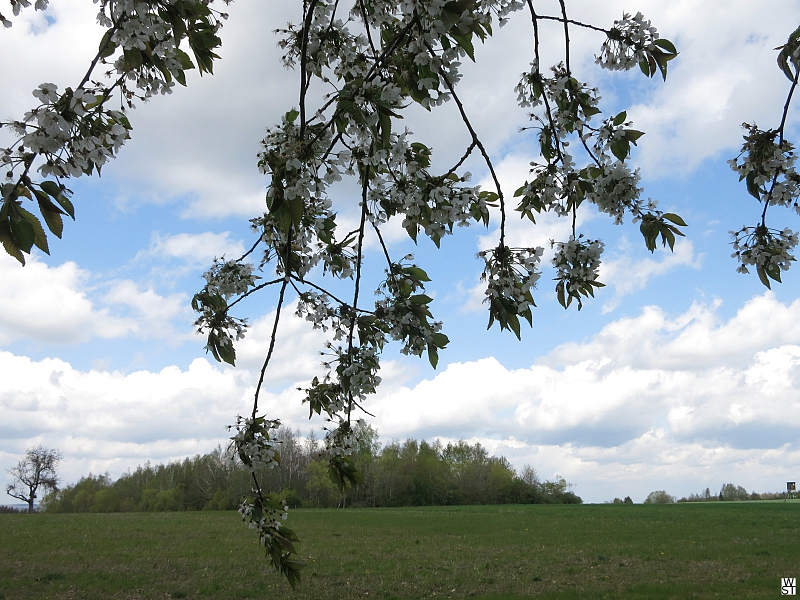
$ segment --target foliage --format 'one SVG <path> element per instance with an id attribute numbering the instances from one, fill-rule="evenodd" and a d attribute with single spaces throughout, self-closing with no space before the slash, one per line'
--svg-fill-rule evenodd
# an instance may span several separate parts
<path id="1" fill-rule="evenodd" d="M 778 66 L 791 83 L 787 96 L 779 126 L 775 129 L 760 130 L 755 123 L 742 125 L 746 132 L 740 154 L 728 163 L 745 183 L 748 193 L 763 205 L 760 222 L 753 226 L 744 226 L 738 231 L 730 231 L 734 252 L 732 256 L 740 262 L 737 272 L 749 273 L 748 267 L 755 267 L 758 276 L 763 285 L 770 289 L 770 280 L 781 282 L 781 271 L 786 271 L 795 260 L 794 250 L 798 242 L 798 234 L 787 227 L 780 230 L 768 227 L 766 217 L 768 209 L 772 206 L 791 208 L 800 215 L 800 177 L 795 169 L 796 156 L 793 144 L 784 137 L 788 113 L 800 74 L 800 27 L 789 36 L 787 43 L 775 49 L 780 51 L 777 58 Z"/>
<path id="2" fill-rule="evenodd" d="M 645 500 L 643 504 L 670 504 L 675 503 L 675 498 L 667 493 L 666 491 L 662 490 L 656 491 L 650 493 Z"/>
<path id="3" fill-rule="evenodd" d="M 732 483 L 722 484 L 719 494 L 712 494 L 710 488 L 707 488 L 699 494 L 691 494 L 678 500 L 678 502 L 706 502 L 729 501 L 777 500 L 782 500 L 786 498 L 786 492 L 766 492 L 758 493 L 754 491 L 749 493 L 744 487 L 736 485 Z"/>
<path id="4" fill-rule="evenodd" d="M 272 468 L 262 465 L 253 470 L 230 452 L 219 448 L 209 454 L 154 467 L 147 464 L 112 481 L 108 475 L 88 476 L 45 497 L 43 504 L 45 512 L 53 513 L 212 510 L 232 510 L 239 507 L 241 497 L 249 495 L 254 471 L 266 489 L 281 490 L 273 499 L 277 511 L 284 512 L 285 508 L 384 507 L 446 505 L 547 503 L 554 504 L 580 504 L 581 500 L 563 478 L 541 482 L 529 466 L 519 476 L 504 457 L 491 457 L 480 444 L 470 445 L 462 441 L 445 445 L 408 439 L 402 444 L 395 441 L 382 448 L 373 429 L 364 426 L 356 432 L 357 444 L 352 463 L 363 476 L 362 484 L 341 490 L 330 480 L 327 462 L 321 456 L 321 446 L 313 437 L 302 440 L 290 430 L 283 428 L 276 431 L 274 439 L 282 457 L 281 463 Z"/>
<path id="5" fill-rule="evenodd" d="M 638 223 L 650 252 L 659 244 L 672 248 L 685 223 L 679 216 L 657 210 L 655 201 L 642 199 L 639 172 L 629 167 L 630 152 L 644 133 L 633 128 L 625 112 L 602 115 L 599 90 L 576 78 L 571 65 L 570 28 L 596 31 L 602 41 L 596 64 L 611 71 L 638 68 L 647 76 L 667 78 L 668 64 L 679 53 L 641 14 L 624 14 L 608 30 L 570 18 L 564 0 L 557 15 L 538 14 L 531 0 L 419 1 L 357 0 L 347 7 L 334 0 L 302 0 L 302 20 L 278 31 L 284 65 L 299 71 L 299 99 L 265 135 L 257 164 L 269 179 L 265 212 L 250 220 L 257 239 L 240 259 L 216 261 L 205 275 L 206 285 L 192 300 L 199 330 L 207 335 L 206 349 L 219 361 L 235 364 L 235 342 L 245 335 L 247 322 L 229 313 L 235 305 L 256 292 L 278 286 L 277 311 L 270 344 L 255 392 L 251 416 L 237 419 L 236 451 L 252 477 L 248 498 L 239 506 L 243 519 L 257 530 L 273 566 L 295 584 L 299 579 L 293 533 L 282 524 L 287 514 L 283 499 L 260 484 L 262 467 L 273 468 L 282 461 L 273 436 L 280 422 L 258 415 L 258 396 L 274 351 L 281 312 L 292 294 L 298 297 L 298 313 L 330 334 L 324 373 L 312 380 L 305 392 L 311 413 L 324 414 L 329 421 L 324 447 L 328 476 L 341 493 L 365 481 L 356 454 L 355 415 L 379 386 L 380 354 L 389 340 L 399 342 L 403 353 L 427 357 L 434 369 L 449 339 L 432 313 L 433 298 L 424 291 L 430 277 L 411 257 L 392 258 L 381 236 L 381 226 L 396 215 L 413 241 L 422 234 L 439 246 L 455 227 L 499 219 L 498 245 L 481 253 L 490 323 L 521 337 L 520 317 L 530 323 L 543 248 L 513 248 L 506 244 L 507 197 L 488 154 L 457 92 L 463 58 L 476 61 L 475 42 L 486 42 L 515 12 L 528 11 L 534 38 L 530 67 L 513 91 L 532 121 L 527 129 L 540 153 L 525 184 L 514 192 L 517 213 L 532 224 L 541 213 L 550 212 L 573 221 L 569 240 L 553 241 L 557 299 L 566 310 L 575 300 L 578 310 L 603 284 L 598 280 L 603 241 L 585 239 L 577 229 L 577 212 L 591 206 L 621 223 L 626 215 Z M 49 253 L 48 238 L 36 211 L 54 236 L 63 235 L 63 215 L 76 216 L 66 183 L 72 177 L 97 174 L 132 135 L 129 116 L 135 100 L 145 101 L 186 83 L 186 70 L 212 73 L 225 13 L 215 9 L 213 0 L 100 0 L 98 21 L 106 30 L 83 80 L 61 92 L 54 83 L 42 83 L 33 93 L 41 103 L 18 120 L 0 123 L 18 137 L 0 156 L 7 170 L 0 210 L 0 243 L 23 264 L 34 246 Z M 411 103 L 432 110 L 447 101 L 455 102 L 470 141 L 459 163 L 443 172 L 433 172 L 432 148 L 398 124 Z M 773 280 L 789 259 L 786 253 L 795 238 L 760 231 L 743 241 L 743 255 Z M 385 279 L 375 285 L 379 298 L 369 308 L 362 299 L 364 242 L 368 229 L 374 230 L 386 260 Z M 344 176 L 354 178 L 360 191 L 358 228 L 340 233 L 331 190 Z M 547 69 L 541 63 L 542 24 L 550 20 L 563 25 L 563 60 Z M 472 185 L 463 165 L 473 153 L 479 155 L 495 186 L 489 191 Z M 318 275 L 338 280 L 352 279 L 352 295 L 343 301 L 322 285 Z M 781 52 L 784 73 L 796 72 L 795 41 Z M 30 5 L 29 0 L 12 0 L 13 14 Z M 777 149 L 788 158 L 781 127 Z M 35 9 L 45 10 L 49 0 L 36 0 Z M 318 106 L 309 106 L 311 96 L 324 98 Z M 786 158 L 785 187 L 792 187 Z M 152 502 L 178 503 L 178 496 Z M 763 185 L 757 173 L 752 186 Z"/>
<path id="6" fill-rule="evenodd" d="M 299 70 L 299 103 L 265 134 L 258 165 L 269 178 L 265 213 L 250 220 L 257 237 L 251 249 L 236 261 L 217 261 L 205 275 L 206 285 L 194 298 L 198 330 L 207 334 L 207 349 L 217 360 L 236 364 L 235 341 L 245 334 L 246 322 L 229 314 L 234 305 L 258 291 L 277 285 L 277 310 L 270 344 L 255 392 L 252 415 L 239 421 L 238 453 L 274 457 L 270 434 L 257 435 L 259 392 L 274 351 L 281 313 L 291 294 L 297 294 L 297 314 L 329 334 L 323 371 L 304 390 L 310 413 L 327 417 L 324 451 L 328 474 L 345 503 L 347 489 L 367 482 L 357 451 L 355 410 L 369 414 L 363 406 L 380 385 L 380 354 L 390 340 L 401 343 L 401 353 L 427 357 L 434 369 L 449 340 L 432 313 L 433 298 L 424 291 L 430 276 L 412 257 L 392 258 L 380 228 L 395 215 L 414 242 L 423 234 L 439 247 L 456 225 L 489 224 L 493 210 L 500 220 L 497 245 L 480 253 L 490 322 L 521 337 L 521 318 L 532 324 L 533 292 L 540 277 L 541 248 L 514 248 L 506 244 L 507 199 L 490 158 L 456 90 L 463 57 L 475 61 L 475 41 L 485 41 L 518 10 L 529 10 L 534 36 L 532 64 L 515 89 L 520 106 L 528 111 L 541 160 L 531 163 L 531 178 L 514 193 L 519 214 L 533 223 L 545 211 L 573 220 L 569 240 L 555 242 L 556 296 L 565 309 L 575 300 L 578 308 L 603 285 L 598 278 L 603 241 L 586 239 L 576 230 L 577 211 L 585 203 L 621 222 L 627 214 L 639 225 L 649 251 L 659 242 L 672 248 L 685 223 L 679 216 L 657 210 L 655 201 L 642 199 L 638 171 L 629 169 L 630 152 L 644 132 L 633 129 L 626 112 L 602 116 L 597 89 L 575 78 L 570 63 L 569 27 L 587 28 L 606 35 L 597 64 L 612 71 L 638 67 L 648 76 L 663 75 L 678 51 L 641 14 L 625 15 L 607 30 L 569 19 L 564 1 L 559 15 L 538 15 L 532 4 L 513 0 L 391 2 L 387 0 L 357 1 L 349 10 L 332 0 L 305 0 L 301 22 L 278 31 L 285 65 Z M 447 101 L 455 102 L 470 141 L 457 165 L 439 174 L 432 171 L 432 147 L 396 126 L 407 106 L 416 103 L 430 111 Z M 262 476 L 253 470 L 253 494 L 240 511 L 260 532 L 267 549 L 279 533 L 286 506 L 262 492 Z M 454 493 L 437 450 L 421 442 L 416 450 L 421 467 L 430 471 L 427 480 L 409 480 L 422 503 L 449 503 Z M 386 261 L 385 279 L 376 285 L 377 300 L 369 308 L 362 300 L 364 241 L 369 228 L 375 233 Z M 345 175 L 354 178 L 360 191 L 358 227 L 347 232 L 338 231 L 332 189 Z M 550 20 L 564 24 L 564 60 L 545 71 L 540 64 L 540 23 Z M 469 184 L 470 174 L 461 167 L 474 152 L 481 158 L 495 186 L 488 191 Z M 336 296 L 317 276 L 352 281 L 352 294 L 346 300 Z M 269 550 L 274 567 L 284 572 L 293 547 L 286 543 L 281 552 Z M 488 469 L 500 489 L 514 481 L 503 464 Z M 547 497 L 570 494 L 559 481 L 542 484 Z M 331 494 L 315 465 L 312 487 L 319 496 Z M 320 106 L 306 106 L 311 91 L 325 94 Z M 257 283 L 249 262 L 251 255 L 267 281 Z M 412 452 L 408 446 L 387 453 Z"/>
<path id="7" fill-rule="evenodd" d="M 626 496 L 624 500 L 623 500 L 619 498 L 614 498 L 614 500 L 610 503 L 615 504 L 633 504 L 633 502 L 630 496 Z"/>
<path id="8" fill-rule="evenodd" d="M 6 486 L 6 493 L 10 496 L 28 503 L 28 512 L 33 514 L 35 500 L 40 489 L 57 489 L 59 479 L 57 473 L 57 467 L 62 457 L 62 453 L 56 449 L 51 450 L 40 445 L 27 449 L 24 458 L 20 459 L 15 467 L 7 470 L 13 481 Z"/>

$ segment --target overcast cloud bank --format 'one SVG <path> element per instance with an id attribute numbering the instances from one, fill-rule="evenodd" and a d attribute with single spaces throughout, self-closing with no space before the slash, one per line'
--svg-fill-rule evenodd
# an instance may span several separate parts
<path id="1" fill-rule="evenodd" d="M 509 370 L 493 358 L 449 365 L 434 377 L 411 387 L 402 386 L 403 368 L 392 364 L 387 374 L 394 381 L 369 406 L 382 439 L 414 437 L 475 440 L 506 456 L 519 468 L 529 462 L 546 478 L 557 473 L 578 484 L 577 492 L 592 502 L 622 495 L 644 496 L 653 489 L 666 487 L 674 494 L 685 494 L 732 479 L 749 489 L 776 490 L 800 468 L 795 426 L 800 418 L 800 299 L 787 306 L 767 293 L 749 300 L 732 319 L 720 321 L 715 314 L 718 304 L 697 304 L 673 318 L 657 307 L 646 307 L 638 317 L 614 320 L 586 342 L 561 345 L 527 369 Z M 5 467 L 28 445 L 42 443 L 65 451 L 64 473 L 68 481 L 88 472 L 118 472 L 147 460 L 160 461 L 206 451 L 227 439 L 224 426 L 247 408 L 270 318 L 257 322 L 242 353 L 243 367 L 231 369 L 197 358 L 185 372 L 176 367 L 127 374 L 77 370 L 58 358 L 35 361 L 0 351 L 0 375 L 5 383 L 0 398 L 2 462 Z M 306 383 L 318 364 L 316 334 L 297 318 L 291 318 L 284 336 L 295 341 L 291 360 L 279 360 L 262 406 L 268 415 L 281 416 L 286 424 L 306 432 L 311 428 L 296 385 Z M 292 382 L 276 390 L 278 381 Z"/>

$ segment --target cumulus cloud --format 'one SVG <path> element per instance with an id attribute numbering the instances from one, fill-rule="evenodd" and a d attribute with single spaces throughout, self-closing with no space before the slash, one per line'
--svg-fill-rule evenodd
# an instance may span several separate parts
<path id="1" fill-rule="evenodd" d="M 139 371 L 127 373 L 94 369 L 87 371 L 74 368 L 69 362 L 54 357 L 37 361 L 0 350 L 0 467 L 10 467 L 25 448 L 38 443 L 61 449 L 65 453 L 64 480 L 73 481 L 91 471 L 96 473 L 108 470 L 117 476 L 128 467 L 133 467 L 147 460 L 165 461 L 205 452 L 229 439 L 225 426 L 234 422 L 237 414 L 249 414 L 256 383 L 267 351 L 275 315 L 274 310 L 254 322 L 245 340 L 237 344 L 238 360 L 235 368 L 198 357 L 185 369 L 169 366 L 157 371 Z M 296 388 L 306 385 L 312 376 L 321 374 L 319 350 L 323 348 L 324 338 L 305 321 L 293 315 L 294 306 L 290 304 L 283 311 L 275 353 L 268 369 L 259 401 L 260 412 L 272 418 L 280 418 L 285 425 L 307 431 L 323 423 L 317 416 L 310 425 L 308 408 L 300 402 L 304 394 Z M 387 361 L 382 374 L 389 390 L 397 389 L 407 376 L 407 370 L 393 361 Z"/>
<path id="2" fill-rule="evenodd" d="M 32 256 L 24 268 L 3 251 L 0 255 L 0 280 L 4 281 L 0 289 L 0 343 L 6 344 L 19 339 L 29 339 L 54 343 L 72 343 L 85 341 L 95 336 L 107 338 L 122 337 L 132 332 L 136 325 L 132 320 L 112 316 L 107 308 L 98 309 L 88 297 L 86 290 L 90 276 L 88 272 L 79 268 L 74 262 L 68 262 L 56 267 L 49 267 Z"/>
<path id="3" fill-rule="evenodd" d="M 400 363 L 387 364 L 388 386 L 367 405 L 384 440 L 411 437 L 476 440 L 511 459 L 514 465 L 533 464 L 545 478 L 560 474 L 581 485 L 577 491 L 589 500 L 602 500 L 615 495 L 648 492 L 672 483 L 672 493 L 687 494 L 737 476 L 737 483 L 750 489 L 775 490 L 789 469 L 800 465 L 793 424 L 800 419 L 800 300 L 785 305 L 769 293 L 751 299 L 728 321 L 717 317 L 719 304 L 697 305 L 672 318 L 656 307 L 645 308 L 639 316 L 615 320 L 586 342 L 561 345 L 526 368 L 510 370 L 491 357 L 463 363 L 451 363 L 434 378 L 407 386 L 408 370 Z M 0 447 L 9 457 L 37 441 L 62 448 L 71 462 L 71 477 L 87 470 L 121 469 L 147 459 L 162 460 L 209 449 L 225 438 L 222 426 L 247 409 L 268 342 L 272 315 L 255 322 L 247 343 L 239 343 L 240 366 L 234 369 L 197 359 L 184 371 L 176 367 L 131 373 L 80 371 L 58 358 L 35 361 L 0 351 L 0 370 L 4 383 L 0 399 Z M 287 311 L 279 348 L 292 347 L 291 353 L 276 355 L 260 405 L 267 414 L 308 430 L 307 411 L 296 388 L 319 370 L 317 352 L 321 338 Z"/>
<path id="4" fill-rule="evenodd" d="M 777 46 L 784 44 L 800 18 L 800 8 L 797 3 L 781 0 L 756 3 L 740 0 L 724 4 L 683 1 L 668 4 L 654 1 L 647 3 L 659 13 L 657 23 L 661 31 L 675 42 L 681 54 L 672 64 L 667 84 L 658 88 L 648 99 L 632 107 L 628 112 L 637 127 L 648 133 L 640 142 L 642 163 L 648 176 L 664 176 L 693 170 L 705 159 L 717 157 L 724 150 L 732 158 L 741 142 L 741 123 L 756 121 L 763 128 L 777 127 L 790 83 L 775 64 Z M 789 122 L 796 122 L 796 115 Z"/>
<path id="5" fill-rule="evenodd" d="M 157 232 L 152 235 L 150 247 L 145 251 L 138 253 L 137 258 L 152 257 L 181 260 L 193 267 L 207 267 L 216 258 L 236 259 L 244 253 L 244 247 L 241 240 L 232 239 L 232 234 L 228 232 L 217 233 L 211 232 L 205 232 L 197 234 L 183 233 L 172 235 L 162 235 Z"/>
<path id="6" fill-rule="evenodd" d="M 156 98 L 132 112 L 133 138 L 104 172 L 111 186 L 105 189 L 123 204 L 181 201 L 188 217 L 211 217 L 254 214 L 264 209 L 264 178 L 257 172 L 255 155 L 265 127 L 280 121 L 280 116 L 298 102 L 296 73 L 282 69 L 274 35 L 262 35 L 300 16 L 294 3 L 258 4 L 233 4 L 222 34 L 223 44 L 213 78 L 190 73 L 188 89 L 179 88 L 168 98 Z M 749 120 L 775 124 L 789 83 L 774 65 L 774 47 L 782 43 L 790 30 L 775 26 L 775 15 L 780 14 L 783 22 L 792 23 L 800 19 L 800 8 L 788 0 L 755 3 L 741 0 L 726 4 L 642 0 L 638 6 L 666 37 L 673 39 L 681 50 L 666 84 L 644 85 L 641 74 L 606 74 L 592 64 L 603 35 L 573 27 L 573 65 L 579 78 L 599 82 L 612 100 L 621 94 L 617 88 L 641 84 L 646 91 L 628 113 L 648 135 L 641 140 L 641 159 L 650 174 L 657 175 L 695 168 L 704 159 L 734 148 L 740 138 L 739 123 Z M 93 55 L 102 32 L 93 19 L 96 8 L 75 0 L 66 0 L 48 10 L 53 22 L 49 25 L 42 14 L 29 11 L 0 39 L 0 55 L 16 57 L 0 66 L 7 92 L 0 101 L 0 117 L 17 117 L 32 107 L 30 91 L 43 81 L 55 81 L 62 89 L 79 81 Z M 518 14 L 488 42 L 477 46 L 477 63 L 466 62 L 459 90 L 475 127 L 495 158 L 532 141 L 532 131 L 519 136 L 518 127 L 527 123 L 525 112 L 517 107 L 513 88 L 530 60 L 530 23 L 525 14 Z M 431 113 L 413 107 L 404 123 L 434 145 L 437 168 L 448 168 L 471 140 L 453 103 Z M 576 2 L 569 7 L 575 19 L 608 27 L 630 7 L 626 0 L 603 2 Z M 550 65 L 563 59 L 561 42 L 543 44 L 543 62 Z M 561 33 L 556 23 L 545 23 L 541 33 L 548 41 Z M 485 174 L 485 166 L 477 155 L 466 166 Z M 543 5 L 544 13 L 559 13 L 557 2 Z M 434 126 L 437 132 L 435 140 L 425 135 Z M 322 90 L 313 89 L 312 98 L 320 95 Z"/>
<path id="7" fill-rule="evenodd" d="M 518 466 L 529 461 L 548 477 L 556 472 L 584 483 L 584 492 L 594 494 L 608 486 L 604 478 L 655 487 L 666 478 L 674 483 L 686 476 L 679 493 L 689 494 L 705 480 L 714 485 L 731 469 L 741 474 L 742 484 L 776 490 L 783 473 L 771 458 L 777 453 L 796 464 L 799 457 L 792 425 L 800 416 L 800 328 L 800 300 L 785 306 L 768 293 L 750 300 L 729 320 L 721 323 L 716 314 L 718 304 L 693 306 L 683 314 L 670 318 L 659 307 L 646 308 L 638 317 L 615 320 L 587 342 L 561 345 L 527 369 L 509 370 L 492 357 L 466 363 L 452 363 L 436 377 L 382 396 L 369 409 L 377 415 L 379 431 L 390 437 L 416 435 L 454 439 L 469 438 L 503 450 Z M 769 462 L 769 468 L 762 472 L 753 467 Z M 767 479 L 781 473 L 774 484 Z"/>
<path id="8" fill-rule="evenodd" d="M 24 339 L 57 344 L 70 344 L 86 342 L 94 338 L 114 339 L 133 335 L 142 338 L 174 338 L 186 333 L 191 322 L 186 294 L 179 293 L 163 296 L 149 288 L 142 290 L 140 285 L 130 280 L 114 280 L 103 282 L 99 288 L 91 273 L 70 261 L 51 268 L 32 255 L 24 268 L 6 253 L 0 253 L 0 280 L 4 281 L 0 289 L 0 345 Z M 101 289 L 106 291 L 102 296 L 97 293 Z"/>
<path id="9" fill-rule="evenodd" d="M 604 303 L 602 310 L 604 314 L 613 311 L 619 304 L 624 296 L 645 289 L 651 278 L 664 275 L 681 266 L 686 266 L 697 269 L 701 266 L 703 256 L 695 256 L 693 241 L 680 239 L 676 242 L 674 253 L 662 249 L 657 251 L 656 256 L 660 256 L 662 260 L 658 260 L 655 256 L 637 260 L 627 254 L 618 257 L 605 260 L 601 265 L 599 276 L 599 280 L 609 286 L 614 286 L 614 296 Z"/>

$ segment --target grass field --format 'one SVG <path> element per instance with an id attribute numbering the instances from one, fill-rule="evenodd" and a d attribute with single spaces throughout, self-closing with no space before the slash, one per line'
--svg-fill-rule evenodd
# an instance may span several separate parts
<path id="1" fill-rule="evenodd" d="M 780 577 L 800 577 L 800 503 L 740 503 L 661 505 L 548 505 L 326 510 L 292 510 L 291 523 L 304 541 L 300 555 L 309 562 L 301 587 L 295 592 L 267 566 L 253 535 L 232 512 L 20 515 L 0 515 L 0 600 L 52 598 L 86 599 L 183 598 L 290 598 L 318 600 L 345 598 L 409 599 L 426 598 L 468 598 L 516 600 L 527 598 L 772 598 L 780 596 Z"/>

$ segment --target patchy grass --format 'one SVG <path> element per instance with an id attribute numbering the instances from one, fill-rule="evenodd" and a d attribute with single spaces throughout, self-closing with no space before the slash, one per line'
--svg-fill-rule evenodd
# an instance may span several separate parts
<path id="1" fill-rule="evenodd" d="M 800 577 L 800 503 L 771 502 L 662 505 L 583 505 L 483 506 L 387 509 L 291 510 L 291 523 L 304 541 L 300 554 L 309 562 L 297 593 L 268 568 L 252 532 L 243 527 L 234 512 L 20 515 L 0 515 L 0 600 L 33 599 L 245 598 L 350 599 L 477 598 L 483 600 L 523 600 L 529 598 L 709 598 L 713 597 L 772 598 L 780 595 L 780 577 Z"/>

